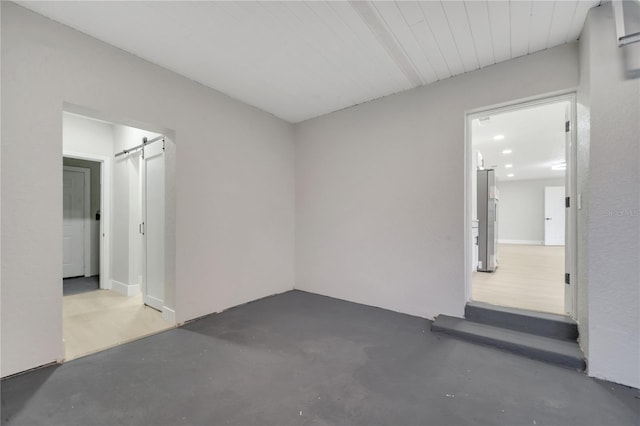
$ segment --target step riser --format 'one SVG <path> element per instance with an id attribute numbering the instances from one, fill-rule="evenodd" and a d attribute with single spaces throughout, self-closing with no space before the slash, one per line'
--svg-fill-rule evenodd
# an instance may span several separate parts
<path id="1" fill-rule="evenodd" d="M 481 336 L 440 327 L 434 323 L 432 326 L 432 331 L 439 332 L 465 340 L 484 345 L 493 347 L 527 357 L 549 363 L 579 370 L 584 371 L 586 367 L 585 361 L 580 359 L 525 346 Z"/>
<path id="2" fill-rule="evenodd" d="M 506 310 L 496 310 L 470 305 L 465 306 L 465 318 L 470 321 L 513 330 L 561 340 L 576 341 L 578 334 L 577 324 L 564 321 L 558 321 L 547 318 L 542 318 L 524 315 Z"/>

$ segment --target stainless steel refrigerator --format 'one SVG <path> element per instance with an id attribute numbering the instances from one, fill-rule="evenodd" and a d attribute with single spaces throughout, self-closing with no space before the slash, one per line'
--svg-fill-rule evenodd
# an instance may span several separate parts
<path id="1" fill-rule="evenodd" d="M 498 199 L 495 178 L 495 171 L 491 169 L 477 171 L 477 208 L 479 225 L 478 226 L 478 261 L 477 270 L 483 272 L 493 272 L 498 268 L 497 247 L 498 234 L 497 219 L 497 209 Z"/>

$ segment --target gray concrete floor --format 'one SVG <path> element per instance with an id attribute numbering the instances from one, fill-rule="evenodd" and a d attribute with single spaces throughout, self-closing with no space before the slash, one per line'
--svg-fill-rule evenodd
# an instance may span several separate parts
<path id="1" fill-rule="evenodd" d="M 386 425 L 430 424 L 435 425 L 639 425 L 640 403 L 638 390 L 592 379 L 578 372 L 430 333 L 428 320 L 297 291 L 292 291 L 213 315 L 179 328 L 58 366 L 38 370 L 2 381 L 2 423 L 9 425 L 228 425 L 312 425 L 337 424 Z"/>

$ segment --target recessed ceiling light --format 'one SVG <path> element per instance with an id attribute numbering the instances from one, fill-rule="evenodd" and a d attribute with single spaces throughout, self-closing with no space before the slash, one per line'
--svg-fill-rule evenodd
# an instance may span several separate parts
<path id="1" fill-rule="evenodd" d="M 492 138 L 495 140 L 502 140 L 506 137 L 502 134 L 499 134 L 495 136 Z"/>
<path id="2" fill-rule="evenodd" d="M 510 149 L 506 149 L 502 151 L 502 154 L 511 154 L 512 152 L 512 150 Z"/>
<path id="3" fill-rule="evenodd" d="M 507 164 L 503 167 L 507 168 L 511 168 L 514 166 L 511 164 Z"/>
<path id="4" fill-rule="evenodd" d="M 506 176 L 508 177 L 514 177 L 514 175 L 515 174 L 511 173 Z"/>

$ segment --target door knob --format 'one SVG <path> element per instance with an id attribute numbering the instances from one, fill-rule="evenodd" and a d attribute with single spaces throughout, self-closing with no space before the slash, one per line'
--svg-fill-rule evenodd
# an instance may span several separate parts
<path id="1" fill-rule="evenodd" d="M 550 221 L 548 220 L 552 220 L 552 218 L 548 217 L 546 217 L 545 220 Z"/>

